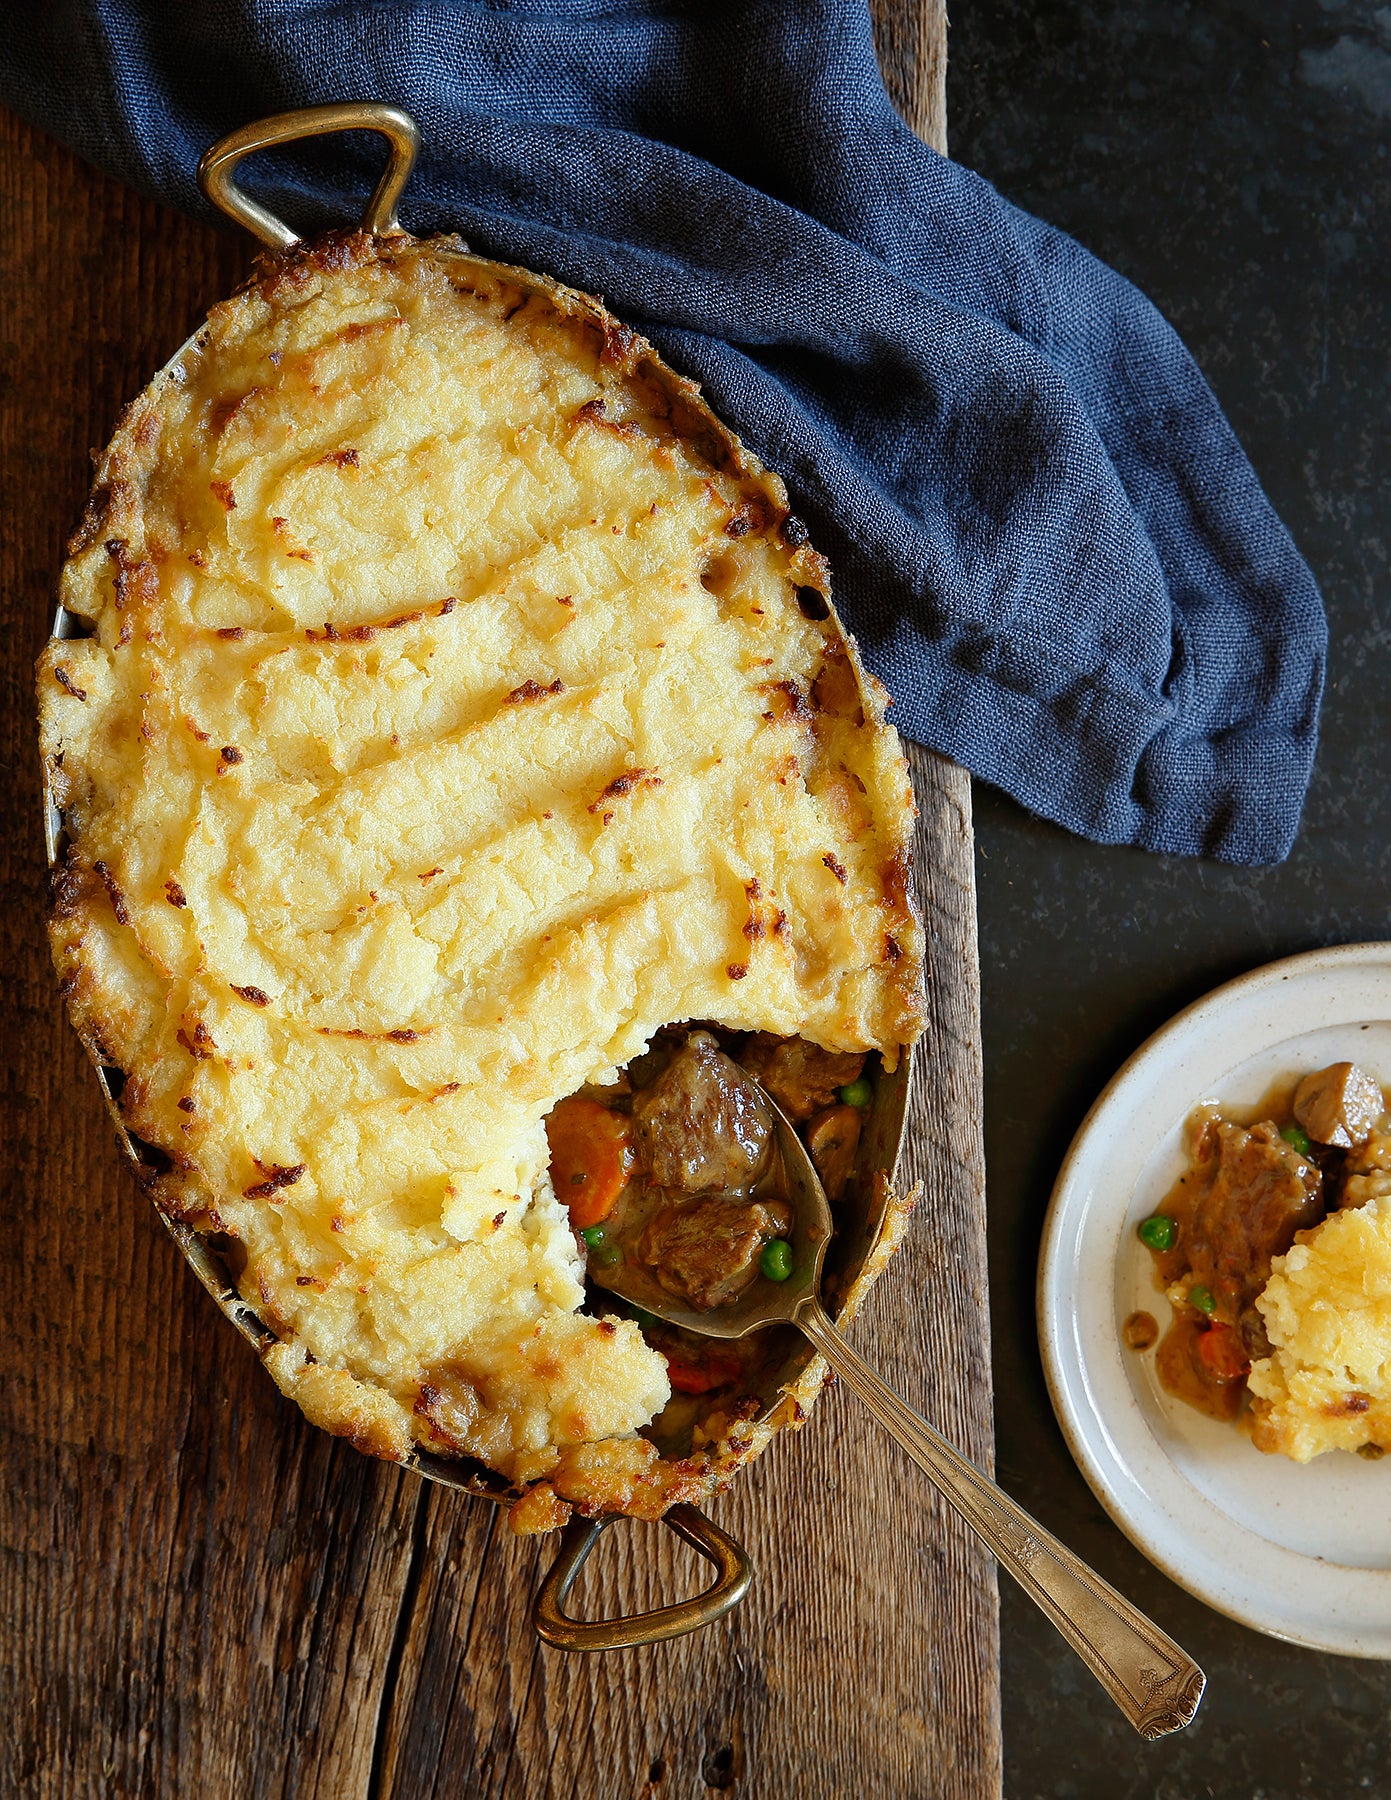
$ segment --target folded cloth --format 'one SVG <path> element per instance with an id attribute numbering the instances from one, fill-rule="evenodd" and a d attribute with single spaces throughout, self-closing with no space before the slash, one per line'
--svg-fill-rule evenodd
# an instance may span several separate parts
<path id="1" fill-rule="evenodd" d="M 354 98 L 392 100 L 419 119 L 426 148 L 402 211 L 412 230 L 459 229 L 476 249 L 599 292 L 683 370 L 787 482 L 835 572 L 837 598 L 869 664 L 893 692 L 901 731 L 955 758 L 1044 816 L 1101 841 L 1257 864 L 1282 859 L 1294 836 L 1314 754 L 1327 634 L 1319 593 L 1194 362 L 1148 300 L 1063 234 L 1006 203 L 984 180 L 928 149 L 897 116 L 881 83 L 865 0 L 203 0 L 21 0 L 0 43 L 0 97 L 96 163 L 188 212 L 207 212 L 193 181 L 198 155 L 226 130 L 290 106 Z M 246 184 L 301 229 L 352 219 L 380 164 L 380 141 L 354 134 L 249 163 Z"/>

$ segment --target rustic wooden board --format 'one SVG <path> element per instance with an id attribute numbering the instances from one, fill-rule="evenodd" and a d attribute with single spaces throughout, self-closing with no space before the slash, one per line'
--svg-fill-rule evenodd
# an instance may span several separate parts
<path id="1" fill-rule="evenodd" d="M 0 1396 L 0 1701 L 0 1792 L 31 1795 L 488 1795 L 992 1796 L 1000 1790 L 994 1570 L 845 1394 L 831 1392 L 799 1439 L 781 1442 L 715 1509 L 756 1557 L 754 1592 L 721 1627 L 651 1650 L 577 1659 L 539 1648 L 528 1625 L 529 1597 L 554 1545 L 510 1539 L 493 1507 L 431 1488 L 312 1430 L 278 1395 L 200 1291 L 122 1163 L 87 1065 L 59 1010 L 41 931 L 42 861 L 30 669 L 47 631 L 55 571 L 88 482 L 87 447 L 106 441 L 120 407 L 247 265 L 250 247 L 142 202 L 8 115 L 0 115 L 0 279 L 6 299 L 0 415 L 0 552 L 6 625 L 0 933 L 8 988 L 4 1264 L 9 1308 Z M 912 1238 L 872 1299 L 856 1339 L 895 1382 L 983 1464 L 991 1447 L 972 848 L 968 778 L 940 758 L 913 755 L 922 812 L 920 859 L 931 949 L 928 1079 L 915 1108 L 914 1162 L 928 1189 Z M 620 1526 L 607 1535 L 574 1596 L 581 1608 L 626 1609 L 683 1591 L 694 1570 L 662 1527 Z M 938 0 L 877 0 L 890 89 L 917 128 L 941 138 L 944 17 Z"/>

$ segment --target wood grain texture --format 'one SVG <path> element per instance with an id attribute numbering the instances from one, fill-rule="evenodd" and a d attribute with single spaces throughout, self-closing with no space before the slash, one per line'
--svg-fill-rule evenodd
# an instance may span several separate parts
<path id="1" fill-rule="evenodd" d="M 876 42 L 888 92 L 905 120 L 930 144 L 945 155 L 947 148 L 946 83 L 948 40 L 948 18 L 945 0 L 870 0 Z"/>
<path id="2" fill-rule="evenodd" d="M 845 1393 L 831 1391 L 800 1438 L 781 1441 L 715 1509 L 757 1562 L 752 1596 L 720 1627 L 650 1651 L 571 1659 L 538 1646 L 527 1621 L 531 1594 L 554 1544 L 510 1539 L 494 1507 L 427 1486 L 314 1431 L 279 1396 L 200 1291 L 122 1163 L 85 1060 L 59 1009 L 41 927 L 42 853 L 30 669 L 47 631 L 55 574 L 89 479 L 88 446 L 104 443 L 123 404 L 249 264 L 251 247 L 143 203 L 8 115 L 0 115 L 0 278 L 6 298 L 0 414 L 0 548 L 5 616 L 0 938 L 7 981 L 3 1262 L 9 1311 L 0 1388 L 0 1705 L 0 1793 L 22 1795 L 468 1796 L 915 1795 L 974 1800 L 1000 1792 L 994 1570 Z M 914 1159 L 928 1192 L 909 1242 L 871 1300 L 856 1340 L 894 1382 L 983 1464 L 991 1456 L 970 784 L 941 758 L 913 753 L 922 814 L 919 863 L 931 950 L 928 1078 L 914 1103 Z M 686 1590 L 695 1562 L 662 1527 L 619 1526 L 606 1535 L 573 1596 L 580 1610 L 625 1611 Z M 943 16 L 935 4 L 876 2 L 890 91 L 918 127 L 941 138 Z"/>

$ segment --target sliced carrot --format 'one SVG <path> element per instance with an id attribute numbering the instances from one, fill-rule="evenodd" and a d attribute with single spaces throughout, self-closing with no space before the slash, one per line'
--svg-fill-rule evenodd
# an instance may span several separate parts
<path id="1" fill-rule="evenodd" d="M 551 1177 L 557 1197 L 568 1207 L 571 1225 L 578 1230 L 597 1224 L 609 1215 L 635 1164 L 630 1124 L 624 1116 L 587 1097 L 575 1095 L 557 1104 L 547 1119 Z"/>
<path id="2" fill-rule="evenodd" d="M 669 1379 L 672 1387 L 679 1392 L 690 1395 L 704 1394 L 716 1387 L 730 1384 L 738 1379 L 743 1367 L 737 1359 L 715 1355 L 698 1365 L 688 1364 L 667 1358 Z"/>
<path id="3" fill-rule="evenodd" d="M 1238 1332 L 1229 1325 L 1219 1322 L 1208 1327 L 1197 1338 L 1197 1352 L 1207 1374 L 1216 1381 L 1226 1383 L 1239 1380 L 1248 1373 L 1250 1365 Z"/>

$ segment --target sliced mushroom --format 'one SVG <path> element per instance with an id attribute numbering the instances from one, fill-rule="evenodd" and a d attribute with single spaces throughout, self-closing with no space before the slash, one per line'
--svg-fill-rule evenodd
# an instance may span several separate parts
<path id="1" fill-rule="evenodd" d="M 860 1137 L 862 1116 L 860 1110 L 850 1105 L 837 1105 L 828 1108 L 813 1118 L 807 1128 L 806 1137 L 809 1153 L 829 1200 L 836 1201 L 842 1197 L 854 1165 Z"/>
<path id="2" fill-rule="evenodd" d="M 1385 1100 L 1377 1081 L 1353 1062 L 1340 1062 L 1306 1076 L 1296 1091 L 1293 1108 L 1296 1119 L 1315 1143 L 1346 1148 L 1366 1140 L 1385 1108 Z"/>

